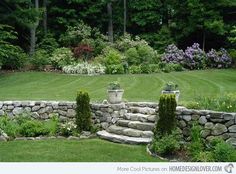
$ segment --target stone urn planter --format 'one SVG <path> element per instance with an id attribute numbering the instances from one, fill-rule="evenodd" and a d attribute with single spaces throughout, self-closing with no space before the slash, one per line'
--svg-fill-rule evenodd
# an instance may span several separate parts
<path id="1" fill-rule="evenodd" d="M 179 86 L 171 82 L 168 82 L 164 88 L 161 92 L 163 94 L 175 94 L 176 101 L 178 104 L 180 93 L 181 92 L 177 89 L 178 87 Z"/>
<path id="2" fill-rule="evenodd" d="M 107 92 L 108 94 L 108 102 L 112 104 L 117 104 L 122 102 L 122 99 L 124 91 L 125 90 L 121 89 L 120 84 L 117 82 L 113 82 L 109 84 Z"/>

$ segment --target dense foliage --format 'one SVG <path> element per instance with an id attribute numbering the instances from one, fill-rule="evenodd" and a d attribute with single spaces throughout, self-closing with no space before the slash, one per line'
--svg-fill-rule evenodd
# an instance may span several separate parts
<path id="1" fill-rule="evenodd" d="M 232 1 L 219 0 L 215 1 L 190 0 L 183 2 L 178 0 L 168 1 L 143 0 L 139 1 L 128 1 L 124 4 L 125 1 L 71 0 L 60 1 L 52 0 L 45 0 L 41 1 L 37 0 L 30 1 L 26 0 L 4 0 L 0 2 L 0 64 L 3 69 L 18 69 L 30 64 L 36 69 L 41 70 L 48 64 L 52 64 L 54 68 L 61 69 L 65 66 L 84 61 L 100 63 L 106 67 L 106 73 L 112 74 L 135 73 L 145 73 L 168 72 L 186 69 L 223 68 L 230 67 L 231 63 L 235 63 L 236 56 L 235 45 L 236 36 L 235 27 L 235 10 L 236 4 Z M 108 6 L 109 4 L 111 13 L 108 13 Z M 163 65 L 163 63 L 173 63 L 170 65 Z M 107 10 L 107 14 L 103 12 Z"/>

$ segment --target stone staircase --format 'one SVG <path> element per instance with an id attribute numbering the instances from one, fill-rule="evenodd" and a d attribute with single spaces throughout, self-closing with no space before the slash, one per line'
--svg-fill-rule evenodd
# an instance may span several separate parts
<path id="1" fill-rule="evenodd" d="M 135 103 L 131 102 L 133 103 L 127 103 L 126 106 L 127 113 L 125 113 L 123 117 L 119 117 L 119 119 L 114 124 L 109 126 L 106 130 L 104 130 L 97 132 L 97 134 L 100 138 L 112 141 L 114 142 L 132 144 L 147 144 L 151 142 L 153 136 L 153 132 L 155 125 L 156 114 L 156 110 L 157 104 L 153 103 Z"/>

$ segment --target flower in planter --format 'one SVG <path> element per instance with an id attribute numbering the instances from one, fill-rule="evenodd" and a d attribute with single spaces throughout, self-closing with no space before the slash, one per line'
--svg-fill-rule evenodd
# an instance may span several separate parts
<path id="1" fill-rule="evenodd" d="M 168 82 L 167 84 L 166 82 L 165 88 L 164 86 L 163 90 L 168 91 L 173 91 L 177 90 L 178 86 L 178 85 L 172 82 Z"/>
<path id="2" fill-rule="evenodd" d="M 121 89 L 120 83 L 118 81 L 114 81 L 114 82 L 109 83 L 108 88 L 108 90 L 117 90 Z"/>

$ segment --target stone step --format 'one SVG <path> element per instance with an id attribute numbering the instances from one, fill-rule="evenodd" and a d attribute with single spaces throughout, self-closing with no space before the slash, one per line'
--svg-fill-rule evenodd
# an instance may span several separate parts
<path id="1" fill-rule="evenodd" d="M 138 113 L 150 115 L 155 115 L 156 113 L 156 109 L 151 108 L 147 107 L 129 107 L 128 110 L 128 112 L 133 113 Z"/>
<path id="2" fill-rule="evenodd" d="M 111 126 L 107 128 L 107 132 L 115 134 L 128 136 L 132 137 L 136 137 L 151 138 L 153 137 L 153 132 L 151 131 L 143 131 L 135 129 L 124 127 L 113 125 L 111 125 Z"/>
<path id="3" fill-rule="evenodd" d="M 124 115 L 124 119 L 130 120 L 133 121 L 150 122 L 155 122 L 156 116 L 157 115 L 149 115 L 137 113 L 127 113 Z"/>
<path id="4" fill-rule="evenodd" d="M 154 110 L 157 106 L 158 108 L 158 104 L 153 102 L 129 102 L 125 104 L 127 105 L 125 106 L 132 107 L 134 106 L 135 107 L 145 107 L 154 108 Z"/>
<path id="5" fill-rule="evenodd" d="M 122 120 L 118 120 L 116 124 L 116 125 L 120 126 L 125 127 L 136 129 L 144 131 L 152 131 L 154 129 L 155 125 L 154 123 L 142 122 L 138 121 Z"/>
<path id="6" fill-rule="evenodd" d="M 100 138 L 108 140 L 114 142 L 118 143 L 135 144 L 147 144 L 151 142 L 152 140 L 152 138 L 146 138 L 136 137 L 132 137 L 121 135 L 119 135 L 107 132 L 108 131 L 102 130 L 104 131 L 98 131 L 97 134 Z"/>

